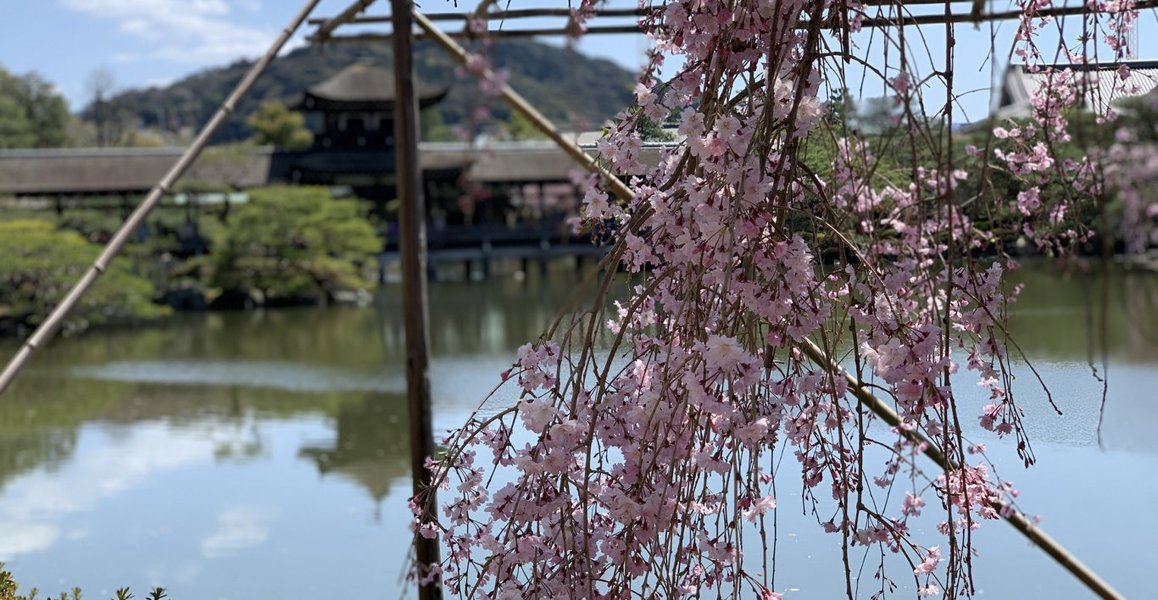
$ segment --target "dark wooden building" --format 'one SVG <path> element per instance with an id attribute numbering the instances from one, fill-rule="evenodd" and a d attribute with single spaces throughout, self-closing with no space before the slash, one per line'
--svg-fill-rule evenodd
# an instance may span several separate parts
<path id="1" fill-rule="evenodd" d="M 392 73 L 368 63 L 354 63 L 328 79 L 307 89 L 290 107 L 306 114 L 306 121 L 314 132 L 314 143 L 303 151 L 275 153 L 271 166 L 270 180 L 302 184 L 350 187 L 356 195 L 373 203 L 375 213 L 385 217 L 388 202 L 396 197 L 395 180 L 394 112 L 396 96 Z M 466 163 L 456 156 L 428 157 L 422 161 L 423 174 L 428 190 L 459 181 Z M 445 97 L 447 89 L 430 87 L 419 82 L 416 87 L 420 109 L 432 108 Z"/>

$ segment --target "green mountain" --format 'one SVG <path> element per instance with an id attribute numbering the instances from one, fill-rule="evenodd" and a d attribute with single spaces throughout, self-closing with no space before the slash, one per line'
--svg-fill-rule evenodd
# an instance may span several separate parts
<path id="1" fill-rule="evenodd" d="M 558 125 L 575 128 L 596 128 L 632 103 L 633 74 L 606 60 L 594 59 L 568 49 L 529 40 L 499 40 L 487 50 L 493 64 L 510 72 L 509 83 Z M 356 61 L 369 61 L 388 67 L 393 60 L 389 44 L 371 44 L 335 44 L 322 47 L 302 47 L 276 59 L 256 83 L 250 94 L 216 137 L 215 142 L 239 141 L 252 136 L 244 121 L 264 99 L 292 100 L 297 94 Z M 252 63 L 241 61 L 233 64 L 196 73 L 166 87 L 126 91 L 108 100 L 118 113 L 138 121 L 138 126 L 176 132 L 186 128 L 198 128 L 208 120 Z M 507 120 L 510 110 L 499 101 L 484 99 L 473 76 L 456 74 L 456 65 L 447 53 L 432 42 L 417 42 L 414 50 L 416 75 L 425 83 L 447 86 L 451 89 L 438 114 L 425 117 L 450 125 L 465 123 L 474 108 L 486 103 L 497 118 Z M 83 119 L 93 121 L 94 110 L 91 105 L 82 112 Z"/>

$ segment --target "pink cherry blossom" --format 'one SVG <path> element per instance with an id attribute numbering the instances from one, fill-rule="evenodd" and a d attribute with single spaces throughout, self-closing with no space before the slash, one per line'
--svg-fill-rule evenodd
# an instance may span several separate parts
<path id="1" fill-rule="evenodd" d="M 614 198 L 599 177 L 579 177 L 581 230 L 614 237 L 597 295 L 558 319 L 540 341 L 519 348 L 503 391 L 444 442 L 445 452 L 431 465 L 440 485 L 439 522 L 419 527 L 421 535 L 439 534 L 447 550 L 437 576 L 460 596 L 631 598 L 647 585 L 660 597 L 723 596 L 781 598 L 751 567 L 771 555 L 764 525 L 776 509 L 775 484 L 787 478 L 802 483 L 804 508 L 844 551 L 910 556 L 919 596 L 971 594 L 972 529 L 1016 511 L 1017 489 L 990 470 L 985 441 L 1004 437 L 1026 466 L 1034 461 L 1009 370 L 1018 357 L 1004 321 L 1020 290 L 1005 281 L 1016 264 L 1003 249 L 1021 235 L 1040 251 L 1062 255 L 1093 239 L 1108 197 L 1118 202 L 1117 234 L 1132 252 L 1158 246 L 1158 159 L 1138 142 L 1144 132 L 1119 129 L 1104 149 L 1058 156 L 1073 140 L 1068 114 L 1090 104 L 1088 72 L 1047 66 L 1055 53 L 1039 47 L 1049 0 L 1021 0 L 1011 53 L 1043 84 L 1030 94 L 1028 119 L 999 121 L 985 142 L 948 153 L 959 138 L 945 116 L 956 110 L 945 73 L 921 73 L 910 43 L 889 36 L 887 64 L 872 65 L 870 86 L 894 95 L 888 142 L 852 131 L 825 109 L 849 78 L 841 36 L 856 32 L 868 12 L 856 5 L 760 0 L 670 0 L 639 20 L 655 47 L 633 93 L 638 104 L 612 121 L 592 156 L 609 172 L 627 174 L 630 193 Z M 1130 0 L 1104 0 L 1085 17 L 1095 46 L 1119 52 L 1136 17 Z M 643 118 L 664 119 L 673 114 L 681 141 L 649 158 L 637 127 Z M 500 90 L 507 76 L 488 61 L 485 40 L 465 65 L 489 94 Z M 856 380 L 898 413 L 896 425 L 884 426 L 859 402 Z M 595 0 L 579 0 L 571 17 L 577 34 L 594 14 Z M 1064 46 L 1060 54 L 1077 65 L 1097 58 Z M 1105 107 L 1093 122 L 1108 128 L 1123 119 Z M 923 457 L 932 448 L 952 461 L 943 469 Z M 916 525 L 932 513 L 940 521 L 934 529 Z M 855 556 L 833 571 L 851 572 Z M 986 431 L 966 441 L 975 422 Z M 1119 70 L 1122 87 L 1133 75 Z"/>

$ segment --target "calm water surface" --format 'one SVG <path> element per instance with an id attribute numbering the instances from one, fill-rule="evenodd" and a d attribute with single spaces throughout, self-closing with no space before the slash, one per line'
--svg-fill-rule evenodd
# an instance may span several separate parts
<path id="1" fill-rule="evenodd" d="M 372 307 L 181 315 L 148 329 L 96 331 L 52 344 L 0 402 L 0 557 L 25 585 L 53 593 L 81 585 L 90 596 L 107 597 L 119 586 L 166 586 L 175 600 L 281 598 L 397 598 L 406 595 L 400 581 L 410 543 L 405 503 L 409 493 L 400 300 L 394 288 Z M 1153 576 L 1158 529 L 1158 276 L 1065 277 L 1029 270 L 1019 276 L 1029 284 L 1014 316 L 1014 332 L 1066 415 L 1053 415 L 1024 364 L 1016 372 L 1040 464 L 1025 472 L 1003 443 L 988 442 L 1004 476 L 1021 488 L 1023 509 L 1043 516 L 1046 529 L 1131 598 L 1158 598 Z M 435 427 L 443 431 L 461 423 L 510 363 L 516 346 L 538 336 L 571 290 L 570 279 L 561 275 L 549 282 L 439 283 L 430 289 Z M 1002 523 L 992 523 L 978 531 L 977 583 L 986 598 L 1086 598 L 1077 583 Z M 825 535 L 799 508 L 799 490 L 788 480 L 780 489 L 777 587 L 789 598 L 828 598 L 843 592 L 837 538 Z M 1111 358 L 1101 449 L 1096 434 L 1103 388 L 1087 364 L 1089 324 L 1102 318 L 1087 307 L 1104 294 L 1108 302 L 1106 340 Z M 867 597 L 874 585 L 871 565 L 860 576 Z M 0 357 L 9 356 L 15 347 L 0 344 Z"/>

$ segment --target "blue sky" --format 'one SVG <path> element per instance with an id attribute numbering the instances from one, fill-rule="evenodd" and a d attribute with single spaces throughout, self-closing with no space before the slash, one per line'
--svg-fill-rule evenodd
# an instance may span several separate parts
<path id="1" fill-rule="evenodd" d="M 110 70 L 120 87 L 137 87 L 167 83 L 199 70 L 260 55 L 302 5 L 300 0 L 6 0 L 0 12 L 0 65 L 17 74 L 35 70 L 57 85 L 76 111 L 87 101 L 86 81 L 95 70 Z M 961 103 L 967 121 L 984 117 L 988 109 L 990 81 L 1004 65 L 1014 27 L 1012 21 L 995 25 L 996 46 L 1002 54 L 996 62 L 986 61 L 991 33 L 987 24 L 977 31 L 972 25 L 957 26 L 957 91 L 980 90 L 963 96 Z M 633 70 L 641 64 L 647 43 L 642 36 L 593 36 L 580 43 L 581 51 L 610 59 Z M 1141 16 L 1141 57 L 1158 57 L 1155 38 L 1156 20 L 1152 12 Z M 879 40 L 872 44 L 866 32 L 855 38 L 860 53 L 868 56 L 873 64 L 882 64 Z M 428 12 L 470 9 L 476 0 L 459 1 L 459 9 L 447 0 L 427 0 L 421 3 Z M 351 0 L 323 0 L 314 15 L 331 17 L 347 5 Z M 536 6 L 566 6 L 566 0 L 510 1 L 513 8 Z M 924 28 L 930 48 L 944 44 L 943 27 Z M 879 83 L 865 87 L 864 96 L 876 96 L 882 93 Z M 384 14 L 389 8 L 384 0 L 371 7 L 371 13 Z M 612 6 L 635 6 L 634 0 L 610 0 Z M 1000 9 L 1005 2 L 990 2 L 991 9 Z M 934 94 L 929 94 L 930 103 L 943 101 Z"/>
<path id="2" fill-rule="evenodd" d="M 301 0 L 4 0 L 0 13 L 0 65 L 16 74 L 37 71 L 55 84 L 76 111 L 88 100 L 86 81 L 98 68 L 111 71 L 120 87 L 136 87 L 167 83 L 199 70 L 261 55 L 305 2 Z M 627 35 L 588 40 L 581 45 L 582 51 L 607 58 L 634 70 L 642 63 L 646 42 L 642 36 Z M 349 4 L 350 0 L 322 0 L 314 16 L 333 16 Z M 422 3 L 429 11 L 457 11 L 474 4 L 473 0 L 459 3 L 460 9 L 447 0 L 428 0 Z M 388 2 L 382 1 L 371 7 L 370 14 L 388 14 Z M 635 6 L 633 0 L 612 2 L 620 6 Z M 300 34 L 294 44 L 304 43 Z"/>

